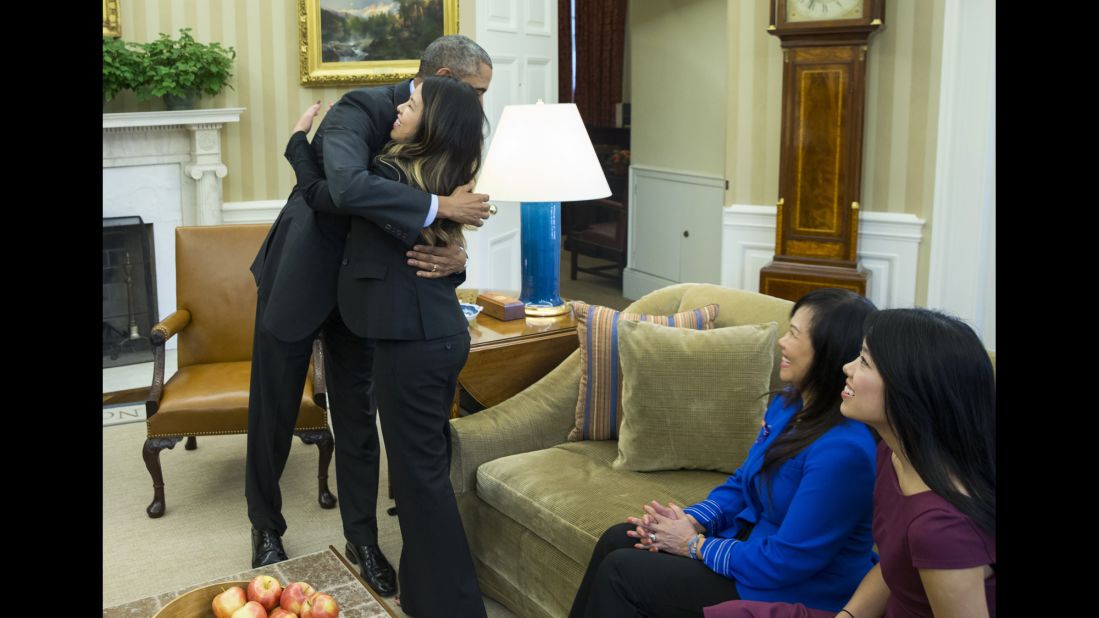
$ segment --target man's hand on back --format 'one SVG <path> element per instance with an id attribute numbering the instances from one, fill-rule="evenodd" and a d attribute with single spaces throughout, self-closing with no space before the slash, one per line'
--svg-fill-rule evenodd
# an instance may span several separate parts
<path id="1" fill-rule="evenodd" d="M 471 182 L 458 188 L 449 196 L 439 196 L 439 204 L 436 218 L 448 219 L 462 224 L 471 225 L 479 227 L 483 225 L 483 220 L 490 216 L 490 207 L 487 203 L 490 196 L 471 192 L 475 182 Z"/>

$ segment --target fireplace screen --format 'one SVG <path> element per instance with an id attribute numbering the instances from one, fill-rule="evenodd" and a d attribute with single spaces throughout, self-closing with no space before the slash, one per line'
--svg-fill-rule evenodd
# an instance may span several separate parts
<path id="1" fill-rule="evenodd" d="M 152 362 L 153 356 L 149 335 L 158 315 L 156 292 L 152 229 L 152 225 L 143 223 L 140 217 L 103 218 L 102 262 L 103 266 L 102 288 L 103 308 L 103 368 L 139 363 Z"/>

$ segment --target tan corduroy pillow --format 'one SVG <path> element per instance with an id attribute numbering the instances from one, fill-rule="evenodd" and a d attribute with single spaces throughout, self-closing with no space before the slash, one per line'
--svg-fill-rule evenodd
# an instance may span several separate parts
<path id="1" fill-rule="evenodd" d="M 776 323 L 727 327 L 704 331 L 671 328 L 650 323 L 620 322 L 618 335 L 623 381 L 623 411 L 616 459 L 612 468 L 636 471 L 688 469 L 712 470 L 731 473 L 742 463 L 757 435 L 767 400 L 777 327 Z"/>

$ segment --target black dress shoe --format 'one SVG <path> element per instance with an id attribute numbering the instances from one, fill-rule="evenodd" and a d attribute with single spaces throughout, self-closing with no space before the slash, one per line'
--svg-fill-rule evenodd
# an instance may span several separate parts
<path id="1" fill-rule="evenodd" d="M 284 550 L 280 535 L 272 530 L 264 530 L 260 531 L 253 528 L 251 532 L 252 546 L 252 568 L 256 568 L 287 560 L 287 556 Z"/>
<path id="2" fill-rule="evenodd" d="M 359 565 L 362 578 L 372 587 L 377 594 L 384 597 L 392 596 L 397 590 L 396 572 L 385 557 L 378 545 L 355 545 L 349 542 L 345 546 L 345 554 L 352 563 Z"/>

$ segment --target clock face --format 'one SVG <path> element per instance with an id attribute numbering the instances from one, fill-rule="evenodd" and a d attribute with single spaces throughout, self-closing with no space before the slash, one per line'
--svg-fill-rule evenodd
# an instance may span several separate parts
<path id="1" fill-rule="evenodd" d="M 863 17 L 865 0 L 786 0 L 786 22 L 808 22 L 829 21 L 853 19 L 859 19 Z"/>

